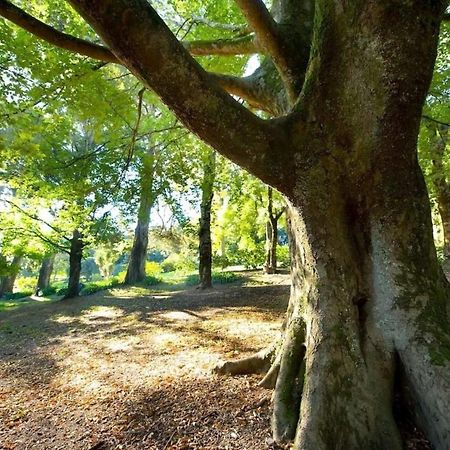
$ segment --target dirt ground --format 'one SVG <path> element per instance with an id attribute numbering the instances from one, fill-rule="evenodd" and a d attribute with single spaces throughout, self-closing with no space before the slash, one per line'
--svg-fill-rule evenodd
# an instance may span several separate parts
<path id="1" fill-rule="evenodd" d="M 272 342 L 279 332 L 289 293 L 289 281 L 286 275 L 267 276 L 255 275 L 242 285 L 226 285 L 204 292 L 192 288 L 177 292 L 152 290 L 143 288 L 117 289 L 68 301 L 46 304 L 38 303 L 0 314 L 0 449 L 75 449 L 79 450 L 134 449 L 274 449 L 270 434 L 270 391 L 257 387 L 258 377 L 219 377 L 210 370 L 221 360 L 248 355 Z"/>

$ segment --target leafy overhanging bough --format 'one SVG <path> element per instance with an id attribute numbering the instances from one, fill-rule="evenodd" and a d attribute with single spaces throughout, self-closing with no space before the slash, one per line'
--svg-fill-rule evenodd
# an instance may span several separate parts
<path id="1" fill-rule="evenodd" d="M 349 2 L 325 0 L 309 1 L 278 0 L 270 13 L 261 1 L 237 0 L 265 60 L 252 76 L 241 79 L 208 74 L 180 43 L 146 0 L 71 0 L 71 4 L 87 20 L 116 57 L 148 87 L 154 90 L 188 128 L 229 158 L 286 195 L 290 202 L 289 214 L 293 285 L 282 342 L 277 348 L 270 375 L 275 382 L 273 428 L 277 442 L 293 439 L 295 449 L 402 449 L 402 441 L 392 413 L 394 379 L 412 401 L 415 417 L 436 449 L 450 448 L 450 371 L 449 288 L 435 254 L 427 194 L 416 158 L 416 145 L 422 105 L 431 79 L 439 29 L 446 5 L 446 1 L 363 1 Z M 282 118 L 264 120 L 249 111 L 224 91 L 223 87 L 263 110 Z M 9 2 L 0 1 L 2 15 Z"/>

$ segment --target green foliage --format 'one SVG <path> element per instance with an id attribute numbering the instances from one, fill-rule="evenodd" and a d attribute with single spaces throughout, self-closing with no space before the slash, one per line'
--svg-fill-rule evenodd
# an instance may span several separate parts
<path id="1" fill-rule="evenodd" d="M 214 271 L 212 274 L 212 280 L 213 284 L 224 284 L 236 282 L 242 279 L 240 276 L 233 272 L 218 272 Z M 185 277 L 185 281 L 184 281 L 186 285 L 191 286 L 197 285 L 200 283 L 199 274 L 190 274 Z"/>
<path id="2" fill-rule="evenodd" d="M 156 262 L 152 261 L 146 261 L 145 267 L 145 271 L 147 275 L 151 276 L 155 276 L 161 274 L 162 270 L 162 268 L 160 264 Z"/>
<path id="3" fill-rule="evenodd" d="M 20 299 L 31 296 L 33 294 L 33 290 L 29 290 L 27 291 L 23 291 L 11 293 L 5 293 L 2 298 L 6 300 L 15 300 Z"/>
<path id="4" fill-rule="evenodd" d="M 162 281 L 162 279 L 156 276 L 152 275 L 147 275 L 145 279 L 144 284 L 146 286 L 154 286 L 160 284 Z"/>
<path id="5" fill-rule="evenodd" d="M 290 259 L 289 246 L 287 245 L 279 245 L 277 248 L 277 258 L 279 265 L 283 267 L 288 268 L 290 267 Z"/>
<path id="6" fill-rule="evenodd" d="M 54 285 L 50 285 L 48 286 L 42 290 L 42 294 L 44 297 L 48 297 L 56 294 L 57 293 L 57 289 Z"/>
<path id="7" fill-rule="evenodd" d="M 83 286 L 80 292 L 80 295 L 89 295 L 99 291 L 106 290 L 111 288 L 116 287 L 120 284 L 119 277 L 112 277 L 107 279 L 99 281 L 86 283 Z"/>
<path id="8" fill-rule="evenodd" d="M 170 258 L 166 258 L 160 265 L 161 268 L 163 273 L 165 273 L 174 272 L 176 269 L 175 261 L 173 261 L 173 258 L 169 257 Z"/>
<path id="9" fill-rule="evenodd" d="M 37 278 L 35 277 L 17 277 L 16 281 L 15 282 L 15 289 L 18 291 L 22 291 L 31 292 L 35 289 L 37 282 Z"/>

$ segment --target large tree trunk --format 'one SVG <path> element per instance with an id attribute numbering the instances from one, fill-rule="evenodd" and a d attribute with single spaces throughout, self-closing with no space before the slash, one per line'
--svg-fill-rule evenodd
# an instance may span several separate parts
<path id="1" fill-rule="evenodd" d="M 80 291 L 80 282 L 81 264 L 82 260 L 84 243 L 83 244 L 82 235 L 79 230 L 75 229 L 72 236 L 71 243 L 69 258 L 69 276 L 68 289 L 64 299 L 68 299 L 73 298 L 78 296 Z"/>
<path id="2" fill-rule="evenodd" d="M 52 255 L 45 256 L 42 262 L 39 273 L 35 294 L 38 295 L 42 295 L 42 292 L 50 285 L 50 281 L 51 275 L 53 271 L 53 267 L 56 254 L 50 254 Z"/>
<path id="3" fill-rule="evenodd" d="M 151 148 L 142 158 L 142 164 L 140 176 L 140 200 L 138 214 L 138 218 L 134 236 L 133 246 L 131 252 L 125 280 L 125 284 L 131 284 L 143 281 L 146 276 L 145 266 L 147 258 L 148 240 L 148 236 L 149 230 L 151 209 L 154 203 L 153 181 L 154 177 L 154 150 Z"/>
<path id="4" fill-rule="evenodd" d="M 426 187 L 417 161 L 416 148 L 421 108 L 431 76 L 438 31 L 437 10 L 425 2 L 404 3 L 397 9 L 381 2 L 369 2 L 356 13 L 351 5 L 340 9 L 331 2 L 323 2 L 318 16 L 330 19 L 317 37 L 313 54 L 321 56 L 310 63 L 319 74 L 322 64 L 333 77 L 324 77 L 316 84 L 311 80 L 309 112 L 323 132 L 317 142 L 324 150 L 308 161 L 309 170 L 299 170 L 299 180 L 290 196 L 290 244 L 292 248 L 292 288 L 283 341 L 274 362 L 277 366 L 272 427 L 277 442 L 293 441 L 297 450 L 377 449 L 402 449 L 402 438 L 392 412 L 395 385 L 409 406 L 417 423 L 437 450 L 450 449 L 450 362 L 449 287 L 437 259 L 432 234 L 431 215 Z M 347 30 L 356 28 L 362 32 L 359 37 Z"/>
<path id="5" fill-rule="evenodd" d="M 215 170 L 215 152 L 212 150 L 207 150 L 203 166 L 203 178 L 201 186 L 202 195 L 200 208 L 201 214 L 199 222 L 199 288 L 204 289 L 212 288 L 212 252 L 211 229 L 211 209 L 214 192 Z"/>
<path id="6" fill-rule="evenodd" d="M 15 281 L 20 270 L 20 266 L 22 262 L 23 257 L 20 255 L 15 255 L 10 265 L 9 270 L 9 274 L 1 278 L 0 283 L 0 298 L 6 293 L 12 293 L 14 287 Z"/>
<path id="7" fill-rule="evenodd" d="M 378 2 L 369 2 L 355 16 L 349 7 L 345 12 L 329 4 L 321 12 L 331 14 L 328 30 L 341 30 L 332 37 L 325 30 L 317 44 L 320 59 L 317 64 L 326 64 L 330 73 L 343 75 L 321 80 L 320 89 L 310 92 L 314 100 L 313 115 L 324 131 L 323 142 L 327 150 L 320 160 L 303 173 L 291 200 L 294 237 L 293 285 L 290 310 L 274 398 L 274 431 L 277 441 L 295 438 L 295 449 L 399 449 L 403 446 L 392 412 L 395 374 L 401 375 L 400 386 L 404 394 L 413 399 L 411 403 L 416 420 L 437 449 L 450 449 L 450 331 L 448 311 L 449 288 L 438 262 L 434 246 L 428 196 L 415 153 L 422 104 L 431 77 L 438 28 L 432 7 L 419 2 L 396 9 Z M 359 40 L 346 27 L 338 28 L 348 21 L 355 21 L 362 31 Z M 332 92 L 338 100 L 327 106 L 324 96 Z M 303 348 L 300 329 L 306 328 Z"/>
<path id="8" fill-rule="evenodd" d="M 274 211 L 273 204 L 273 189 L 268 186 L 268 205 L 267 210 L 268 218 L 266 224 L 266 261 L 264 265 L 264 272 L 267 274 L 273 274 L 277 272 L 277 257 L 278 235 L 278 221 L 284 211 L 284 209 L 278 212 Z"/>

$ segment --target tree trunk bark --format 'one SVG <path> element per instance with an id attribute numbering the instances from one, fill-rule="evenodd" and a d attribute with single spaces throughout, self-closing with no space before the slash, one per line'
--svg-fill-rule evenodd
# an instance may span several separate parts
<path id="1" fill-rule="evenodd" d="M 72 236 L 71 243 L 69 259 L 69 276 L 68 289 L 64 299 L 68 299 L 73 298 L 78 296 L 80 291 L 80 282 L 81 264 L 82 260 L 84 243 L 83 244 L 82 235 L 79 230 L 75 229 Z"/>
<path id="2" fill-rule="evenodd" d="M 432 233 L 431 212 L 426 188 L 417 159 L 416 146 L 422 106 L 431 77 L 438 32 L 438 4 L 415 2 L 397 9 L 381 2 L 358 2 L 358 14 L 353 14 L 350 4 L 322 1 L 318 15 L 329 19 L 316 37 L 310 66 L 319 74 L 322 64 L 333 77 L 323 77 L 316 83 L 310 79 L 308 111 L 323 131 L 316 144 L 325 151 L 308 159 L 308 169 L 298 169 L 299 179 L 290 197 L 289 227 L 292 262 L 292 286 L 283 342 L 279 351 L 272 425 L 275 440 L 280 443 L 294 440 L 294 450 L 320 450 L 401 449 L 404 443 L 392 411 L 395 385 L 411 407 L 416 423 L 437 450 L 450 450 L 450 289 L 437 259 Z M 355 41 L 354 27 L 362 32 Z"/>
<path id="3" fill-rule="evenodd" d="M 52 255 L 45 256 L 42 262 L 39 273 L 35 295 L 42 295 L 43 291 L 50 285 L 50 281 L 51 275 L 53 271 L 53 267 L 56 254 L 50 254 Z"/>
<path id="4" fill-rule="evenodd" d="M 215 160 L 216 158 L 214 150 L 207 150 L 203 166 L 204 172 L 201 186 L 202 194 L 200 209 L 201 213 L 199 224 L 199 288 L 204 289 L 212 288 L 212 252 L 211 229 L 211 209 L 214 192 L 215 170 Z"/>
<path id="5" fill-rule="evenodd" d="M 146 276 L 145 266 L 147 258 L 148 241 L 148 237 L 150 221 L 150 215 L 154 202 L 153 182 L 154 178 L 155 162 L 154 149 L 152 147 L 146 154 L 142 156 L 142 164 L 140 176 L 140 200 L 137 224 L 135 231 L 134 239 L 129 262 L 125 279 L 125 284 L 132 284 L 140 282 L 144 280 Z"/>
<path id="6" fill-rule="evenodd" d="M 0 284 L 0 298 L 6 293 L 12 293 L 14 287 L 15 281 L 20 270 L 20 266 L 22 262 L 23 256 L 15 255 L 10 265 L 10 274 L 2 277 Z"/>

